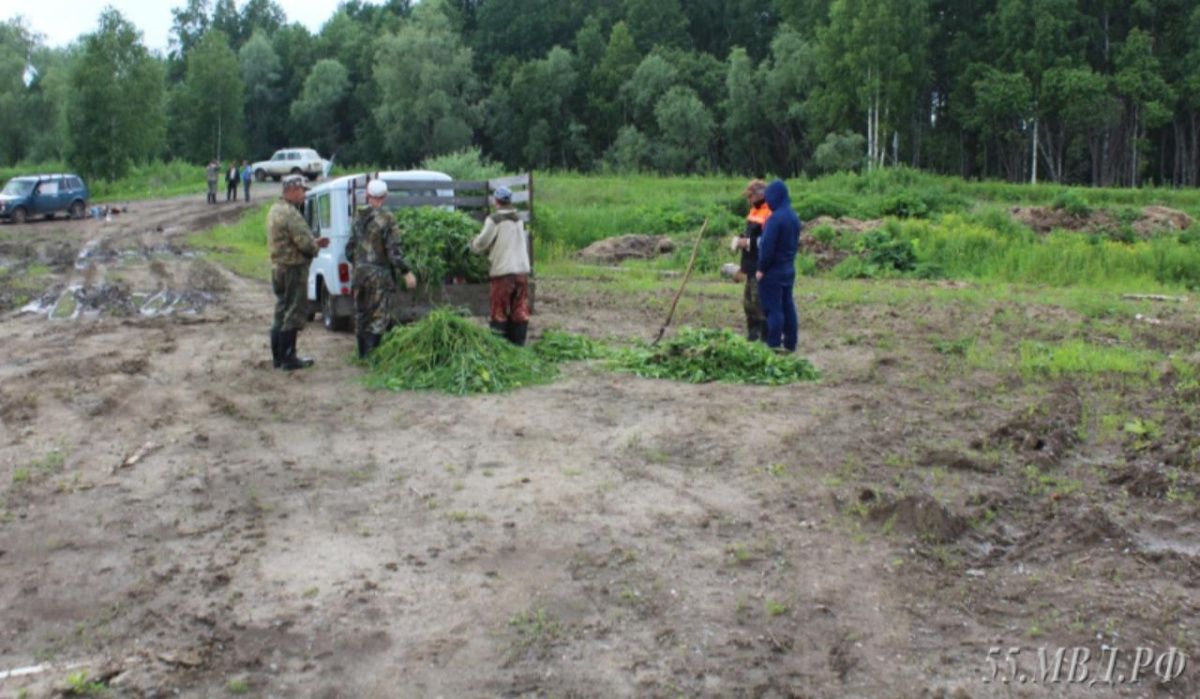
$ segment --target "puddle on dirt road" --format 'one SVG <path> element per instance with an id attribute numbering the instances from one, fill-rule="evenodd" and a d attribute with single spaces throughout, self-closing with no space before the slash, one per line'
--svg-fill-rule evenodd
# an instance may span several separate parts
<path id="1" fill-rule="evenodd" d="M 152 317 L 202 313 L 207 307 L 217 302 L 217 296 L 211 293 L 193 290 L 176 291 L 164 290 L 156 292 L 132 293 L 117 285 L 104 285 L 89 287 L 75 285 L 62 290 L 49 293 L 21 308 L 19 312 L 23 314 L 43 315 L 49 320 L 73 320 L 82 318 L 115 317 L 126 317 L 136 315 Z"/>
<path id="2" fill-rule="evenodd" d="M 107 264 L 133 262 L 160 259 L 193 259 L 200 256 L 195 251 L 187 250 L 167 242 L 151 245 L 140 245 L 134 248 L 114 250 L 105 241 L 91 240 L 84 244 L 77 255 L 74 264 L 75 269 L 82 271 L 94 264 Z"/>

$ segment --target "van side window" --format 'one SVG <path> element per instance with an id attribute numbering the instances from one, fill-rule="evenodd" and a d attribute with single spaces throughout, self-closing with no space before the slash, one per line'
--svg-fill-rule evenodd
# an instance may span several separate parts
<path id="1" fill-rule="evenodd" d="M 314 225 L 314 220 L 315 218 L 314 211 L 316 204 L 315 200 L 309 198 L 305 203 L 305 209 L 304 214 L 308 226 L 316 232 Z"/>
<path id="2" fill-rule="evenodd" d="M 332 227 L 332 218 L 331 195 L 327 193 L 319 196 L 318 200 L 319 204 L 319 225 L 321 230 L 326 230 Z"/>

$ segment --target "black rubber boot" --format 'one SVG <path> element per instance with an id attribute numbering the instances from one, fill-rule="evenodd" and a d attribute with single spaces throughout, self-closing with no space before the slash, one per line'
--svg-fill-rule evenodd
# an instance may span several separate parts
<path id="1" fill-rule="evenodd" d="M 766 321 L 762 321 L 759 330 L 759 339 L 763 344 L 767 343 L 768 333 L 768 326 Z"/>
<path id="2" fill-rule="evenodd" d="M 509 324 L 507 338 L 515 345 L 523 347 L 526 343 L 528 327 L 528 323 L 516 323 L 514 322 Z"/>
<path id="3" fill-rule="evenodd" d="M 747 319 L 747 333 L 746 337 L 749 342 L 755 342 L 760 340 L 761 324 L 757 322 Z"/>
<path id="4" fill-rule="evenodd" d="M 381 343 L 382 339 L 382 335 L 371 333 L 367 333 L 364 340 L 365 356 L 369 356 Z"/>
<path id="5" fill-rule="evenodd" d="M 367 355 L 366 342 L 366 334 L 360 332 L 356 333 L 357 349 L 357 357 L 361 360 L 365 359 Z"/>
<path id="6" fill-rule="evenodd" d="M 509 333 L 508 328 L 508 322 L 493 321 L 489 321 L 489 327 L 494 334 L 502 338 L 507 338 Z"/>
<path id="7" fill-rule="evenodd" d="M 282 354 L 280 348 L 280 331 L 272 329 L 270 332 L 270 337 L 273 362 L 273 368 L 278 370 L 281 366 L 282 360 Z"/>
<path id="8" fill-rule="evenodd" d="M 311 367 L 315 362 L 311 359 L 298 357 L 296 354 L 296 346 L 298 331 L 294 330 L 281 332 L 281 349 L 282 353 L 281 364 L 281 370 L 290 371 Z"/>

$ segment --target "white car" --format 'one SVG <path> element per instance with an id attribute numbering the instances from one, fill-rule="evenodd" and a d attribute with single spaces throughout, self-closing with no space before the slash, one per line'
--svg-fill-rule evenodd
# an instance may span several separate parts
<path id="1" fill-rule="evenodd" d="M 256 180 L 262 182 L 269 176 L 278 182 L 284 175 L 304 175 L 310 180 L 316 180 L 319 176 L 326 175 L 330 166 L 330 162 L 322 158 L 315 150 L 304 148 L 291 148 L 277 151 L 269 160 L 256 162 L 250 166 Z"/>
<path id="2" fill-rule="evenodd" d="M 346 261 L 345 250 L 353 225 L 353 211 L 366 202 L 365 189 L 370 179 L 379 178 L 389 183 L 390 194 L 386 207 L 392 210 L 405 197 L 454 197 L 453 189 L 439 189 L 435 183 L 453 181 L 450 176 L 441 172 L 415 170 L 339 177 L 322 183 L 307 191 L 304 214 L 315 236 L 330 238 L 328 247 L 321 249 L 310 266 L 307 293 L 313 318 L 320 311 L 325 328 L 332 331 L 344 331 L 353 328 L 354 304 L 351 294 L 351 265 Z M 415 188 L 396 184 L 405 182 L 430 184 L 415 184 Z"/>

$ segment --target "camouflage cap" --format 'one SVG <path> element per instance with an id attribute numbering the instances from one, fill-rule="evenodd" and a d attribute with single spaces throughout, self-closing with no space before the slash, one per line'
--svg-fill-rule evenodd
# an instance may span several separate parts
<path id="1" fill-rule="evenodd" d="M 283 179 L 282 183 L 282 187 L 284 191 L 295 188 L 310 189 L 307 180 L 301 175 L 293 175 Z"/>

